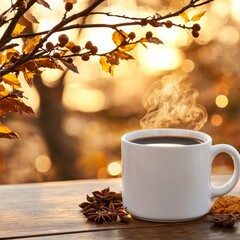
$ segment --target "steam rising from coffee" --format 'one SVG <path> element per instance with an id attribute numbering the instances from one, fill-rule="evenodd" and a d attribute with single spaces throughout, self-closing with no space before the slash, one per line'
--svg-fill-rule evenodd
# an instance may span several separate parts
<path id="1" fill-rule="evenodd" d="M 195 89 L 193 89 L 186 78 L 179 78 L 175 76 L 169 75 L 164 77 L 159 81 L 153 83 L 147 90 L 143 98 L 143 107 L 147 110 L 147 114 L 141 119 L 140 124 L 142 128 L 179 128 L 196 130 L 200 130 L 203 126 L 207 119 L 207 113 L 204 107 L 196 103 L 196 99 L 198 96 L 198 91 Z"/>

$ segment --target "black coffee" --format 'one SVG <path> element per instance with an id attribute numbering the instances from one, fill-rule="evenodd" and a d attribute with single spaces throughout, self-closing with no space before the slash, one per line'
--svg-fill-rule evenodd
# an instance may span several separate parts
<path id="1" fill-rule="evenodd" d="M 135 139 L 131 141 L 131 142 L 139 144 L 148 145 L 163 145 L 167 146 L 178 145 L 194 145 L 204 143 L 201 140 L 192 138 L 184 137 L 172 136 L 174 137 L 162 136 L 156 136 L 152 137 L 148 137 Z"/>

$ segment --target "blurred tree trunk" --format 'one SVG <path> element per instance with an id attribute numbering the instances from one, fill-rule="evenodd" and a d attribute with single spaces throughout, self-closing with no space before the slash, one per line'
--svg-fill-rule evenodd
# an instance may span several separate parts
<path id="1" fill-rule="evenodd" d="M 78 157 L 77 145 L 77 141 L 72 137 L 66 134 L 63 128 L 63 120 L 67 113 L 67 109 L 62 105 L 62 95 L 64 87 L 63 81 L 65 74 L 63 74 L 59 80 L 57 85 L 51 88 L 44 85 L 40 77 L 36 78 L 34 83 L 39 93 L 40 99 L 40 112 L 38 118 L 40 128 L 46 142 L 53 165 L 57 173 L 57 180 L 70 180 L 76 178 L 74 171 L 75 162 Z"/>
<path id="2" fill-rule="evenodd" d="M 45 140 L 48 150 L 49 155 L 53 164 L 54 169 L 56 173 L 55 180 L 70 180 L 78 178 L 81 178 L 81 173 L 74 174 L 74 167 L 79 154 L 79 147 L 77 141 L 72 137 L 66 134 L 63 128 L 63 121 L 68 111 L 62 104 L 62 96 L 64 88 L 64 80 L 65 74 L 64 71 L 57 84 L 53 87 L 49 87 L 44 85 L 42 81 L 41 76 L 37 76 L 34 81 L 34 84 L 38 91 L 40 98 L 40 112 L 38 117 L 39 127 Z M 27 27 L 23 30 L 29 33 L 33 32 L 32 24 L 25 19 L 21 17 L 20 23 Z"/>

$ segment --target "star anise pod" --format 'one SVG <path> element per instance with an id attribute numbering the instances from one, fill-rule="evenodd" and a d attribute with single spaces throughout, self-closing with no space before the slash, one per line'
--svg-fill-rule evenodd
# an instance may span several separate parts
<path id="1" fill-rule="evenodd" d="M 238 218 L 238 217 L 233 214 L 225 215 L 226 214 L 222 215 L 214 216 L 213 217 L 211 221 L 214 225 L 220 227 L 229 228 L 233 227 Z"/>
<path id="2" fill-rule="evenodd" d="M 113 221 L 110 214 L 108 212 L 104 211 L 97 211 L 94 213 L 89 214 L 89 216 L 87 216 L 88 220 L 93 222 L 96 223 L 100 224 L 101 223 L 106 223 L 111 222 Z"/>
<path id="3" fill-rule="evenodd" d="M 82 202 L 84 203 L 79 204 L 79 207 L 83 209 L 82 210 L 83 214 L 89 219 L 87 220 L 97 223 L 104 223 L 121 220 L 120 221 L 128 224 L 132 219 L 132 217 L 123 206 L 121 193 L 111 192 L 109 188 L 107 188 L 100 191 L 96 191 L 92 192 L 93 196 L 91 196 L 87 195 L 87 202 Z"/>
<path id="4" fill-rule="evenodd" d="M 118 217 L 121 221 L 122 222 L 127 223 L 131 221 L 132 220 L 132 216 L 127 212 L 126 208 L 122 207 L 123 206 L 119 207 L 116 208 L 113 202 L 110 203 L 108 209 L 107 207 L 103 207 L 103 209 L 107 212 L 108 212 L 111 217 L 113 221 L 117 221 Z"/>
<path id="5" fill-rule="evenodd" d="M 96 191 L 92 192 L 93 196 L 94 196 L 96 201 L 99 203 L 108 203 L 114 198 L 116 194 L 115 192 L 111 192 L 109 188 L 105 188 L 107 189 L 103 189 L 102 191 Z"/>

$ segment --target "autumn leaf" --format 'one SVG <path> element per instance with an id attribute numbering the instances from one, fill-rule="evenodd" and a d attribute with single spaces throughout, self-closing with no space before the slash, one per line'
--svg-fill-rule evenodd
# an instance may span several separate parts
<path id="1" fill-rule="evenodd" d="M 102 69 L 107 72 L 109 72 L 111 64 L 109 63 L 107 57 L 101 57 L 99 61 L 102 66 Z"/>
<path id="2" fill-rule="evenodd" d="M 118 49 L 121 51 L 130 51 L 134 49 L 137 45 L 137 43 L 131 43 L 129 44 L 128 44 L 121 46 L 122 47 Z"/>
<path id="3" fill-rule="evenodd" d="M 120 46 L 128 37 L 128 36 L 129 35 L 122 30 L 118 30 L 120 31 L 115 31 L 113 34 L 112 39 L 116 46 Z"/>
<path id="4" fill-rule="evenodd" d="M 11 35 L 13 37 L 17 36 L 27 27 L 23 25 L 22 25 L 17 23 Z"/>
<path id="5" fill-rule="evenodd" d="M 180 15 L 178 15 L 184 19 L 186 23 L 190 21 L 190 19 L 187 13 L 185 12 L 181 13 Z"/>
<path id="6" fill-rule="evenodd" d="M 110 59 L 106 57 L 102 56 L 104 57 L 101 57 L 99 61 L 102 66 L 102 69 L 106 72 L 110 73 L 112 77 L 113 75 L 114 77 L 114 65 L 109 62 L 110 61 L 116 60 L 115 58 L 111 58 L 110 56 Z M 118 58 L 117 59 L 118 61 Z"/>
<path id="7" fill-rule="evenodd" d="M 126 60 L 133 59 L 135 58 L 131 55 L 125 52 L 121 51 L 115 51 L 114 53 L 118 58 Z"/>
<path id="8" fill-rule="evenodd" d="M 1 83 L 0 86 L 0 99 L 1 99 L 5 97 L 9 94 L 9 91 L 5 89 L 5 88 Z"/>
<path id="9" fill-rule="evenodd" d="M 27 70 L 23 73 L 25 79 L 29 86 L 32 86 L 33 83 L 34 73 L 31 72 Z"/>
<path id="10" fill-rule="evenodd" d="M 155 37 L 150 37 L 152 38 L 143 38 L 139 41 L 142 43 L 146 42 L 153 43 L 158 45 L 159 44 L 163 44 L 162 40 L 159 39 Z"/>
<path id="11" fill-rule="evenodd" d="M 27 39 L 24 43 L 22 48 L 22 52 L 26 53 L 30 53 L 36 46 L 38 44 L 42 37 L 40 35 L 33 38 L 29 39 Z"/>
<path id="12" fill-rule="evenodd" d="M 17 67 L 16 66 L 16 70 L 24 72 L 28 71 L 27 70 L 36 74 L 41 74 L 42 72 L 41 70 L 40 72 L 38 65 L 37 65 L 35 60 L 31 60 L 27 62 Z"/>
<path id="13" fill-rule="evenodd" d="M 5 75 L 2 77 L 3 82 L 10 85 L 10 86 L 21 87 L 21 84 L 17 77 L 13 74 L 10 73 Z"/>
<path id="14" fill-rule="evenodd" d="M 3 65 L 7 60 L 7 59 L 6 55 L 1 52 L 0 53 L 0 65 Z"/>
<path id="15" fill-rule="evenodd" d="M 67 68 L 75 73 L 79 73 L 79 72 L 76 66 L 71 62 L 69 62 L 63 59 L 60 60 Z"/>
<path id="16" fill-rule="evenodd" d="M 202 11 L 192 16 L 191 20 L 193 21 L 197 21 L 200 20 L 205 13 L 207 11 Z"/>
<path id="17" fill-rule="evenodd" d="M 37 66 L 37 67 L 41 68 L 39 67 L 54 69 L 64 70 L 57 62 L 48 58 L 38 58 L 40 59 L 36 59 L 35 62 Z"/>
<path id="18" fill-rule="evenodd" d="M 36 2 L 43 6 L 47 8 L 51 9 L 49 4 L 44 0 L 39 0 Z"/>
<path id="19" fill-rule="evenodd" d="M 39 21 L 35 18 L 37 17 L 35 17 L 28 11 L 24 13 L 23 17 L 27 20 L 32 23 L 39 23 Z"/>
<path id="20" fill-rule="evenodd" d="M 27 106 L 21 99 L 14 97 L 7 97 L 3 99 L 1 99 L 0 104 L 0 117 L 2 117 L 6 115 L 11 112 L 17 112 L 20 114 L 25 113 L 29 114 L 34 115 L 34 113 L 31 107 Z"/>
<path id="21" fill-rule="evenodd" d="M 19 138 L 17 134 L 15 133 L 10 129 L 6 126 L 0 123 L 0 138 L 16 139 Z"/>
<path id="22" fill-rule="evenodd" d="M 74 45 L 75 45 L 75 43 L 71 41 L 70 41 L 64 46 L 69 49 Z"/>

